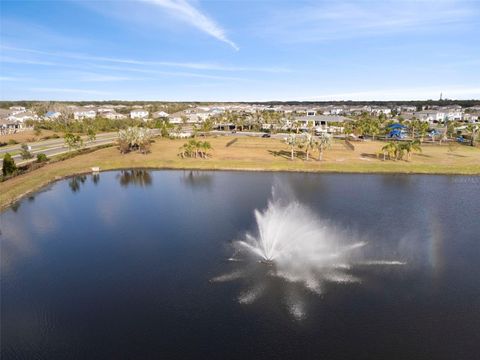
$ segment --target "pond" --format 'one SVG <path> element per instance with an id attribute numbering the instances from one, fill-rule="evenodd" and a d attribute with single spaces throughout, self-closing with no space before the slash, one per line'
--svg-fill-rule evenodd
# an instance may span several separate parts
<path id="1" fill-rule="evenodd" d="M 474 359 L 480 351 L 480 177 L 451 176 L 323 174 L 123 170 L 70 178 L 57 182 L 1 212 L 1 359 L 10 359 L 347 359 Z"/>

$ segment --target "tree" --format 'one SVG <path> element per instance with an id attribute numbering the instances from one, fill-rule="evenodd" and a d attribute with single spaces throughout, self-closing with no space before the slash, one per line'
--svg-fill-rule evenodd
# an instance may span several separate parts
<path id="1" fill-rule="evenodd" d="M 412 139 L 415 139 L 416 134 L 415 133 L 416 129 L 419 129 L 421 124 L 421 121 L 415 117 L 413 117 L 410 123 L 410 126 L 412 133 L 411 135 Z"/>
<path id="2" fill-rule="evenodd" d="M 13 174 L 17 171 L 17 168 L 14 160 L 9 153 L 6 153 L 3 159 L 3 166 L 2 170 L 3 176 L 7 176 Z"/>
<path id="3" fill-rule="evenodd" d="M 155 125 L 156 128 L 160 129 L 161 136 L 166 138 L 169 137 L 170 133 L 170 131 L 174 126 L 173 124 L 169 124 L 171 123 L 167 120 L 160 120 L 162 121 L 157 121 L 157 123 Z"/>
<path id="4" fill-rule="evenodd" d="M 354 124 L 352 121 L 346 121 L 343 126 L 344 130 L 344 134 L 347 136 L 353 133 L 355 129 Z"/>
<path id="5" fill-rule="evenodd" d="M 183 158 L 190 157 L 199 158 L 197 157 L 204 158 L 208 158 L 208 151 L 212 149 L 212 147 L 210 143 L 206 141 L 201 142 L 194 139 L 192 139 L 180 147 L 180 152 L 179 156 Z"/>
<path id="6" fill-rule="evenodd" d="M 26 144 L 22 144 L 21 146 L 21 150 L 20 154 L 23 160 L 25 160 L 33 158 L 33 154 L 29 151 L 29 146 Z"/>
<path id="7" fill-rule="evenodd" d="M 64 137 L 64 141 L 67 146 L 68 146 L 69 150 L 76 149 L 77 149 L 83 146 L 83 142 L 79 134 L 76 135 L 71 133 L 67 133 Z"/>
<path id="8" fill-rule="evenodd" d="M 40 163 L 48 161 L 48 159 L 47 155 L 43 153 L 39 153 L 38 155 L 37 153 L 37 163 Z"/>
<path id="9" fill-rule="evenodd" d="M 318 161 L 322 161 L 323 159 L 323 155 L 324 151 L 330 148 L 332 144 L 332 136 L 329 134 L 325 133 L 321 133 L 316 143 L 317 148 L 319 152 L 319 156 Z"/>
<path id="10" fill-rule="evenodd" d="M 131 127 L 119 131 L 118 136 L 118 140 L 119 148 L 121 153 L 126 153 L 134 150 L 138 150 L 141 153 L 145 154 L 149 152 L 150 148 L 151 140 L 153 136 L 151 131 L 148 129 L 136 127 Z"/>
<path id="11" fill-rule="evenodd" d="M 307 132 L 306 137 L 303 142 L 304 147 L 305 146 L 306 158 L 307 162 L 309 160 L 309 156 L 310 150 L 315 148 L 317 144 L 315 137 L 310 134 L 308 134 Z"/>
<path id="12" fill-rule="evenodd" d="M 188 142 L 184 144 L 179 148 L 180 152 L 179 156 L 183 158 L 188 157 L 193 157 L 194 153 L 195 155 L 195 150 L 193 144 L 190 142 Z"/>
<path id="13" fill-rule="evenodd" d="M 290 148 L 291 150 L 291 158 L 292 162 L 294 160 L 295 148 L 298 144 L 298 141 L 295 135 L 291 134 L 285 139 L 285 141 Z"/>
<path id="14" fill-rule="evenodd" d="M 407 155 L 407 160 L 410 160 L 411 158 L 411 154 L 416 151 L 419 152 L 421 152 L 422 151 L 420 143 L 420 141 L 416 140 L 412 141 L 408 141 L 398 145 L 402 151 L 402 155 L 403 155 L 403 151 L 405 151 Z"/>
<path id="15" fill-rule="evenodd" d="M 202 151 L 202 156 L 205 158 L 209 157 L 208 156 L 208 151 L 212 149 L 212 147 L 210 143 L 206 141 L 202 142 L 200 142 L 199 146 Z"/>
<path id="16" fill-rule="evenodd" d="M 384 156 L 384 161 L 385 159 L 385 155 L 388 154 L 390 160 L 391 159 L 396 159 L 397 150 L 397 146 L 396 142 L 389 142 L 381 148 Z"/>
<path id="17" fill-rule="evenodd" d="M 423 142 L 424 138 L 427 134 L 429 129 L 429 125 L 428 122 L 422 121 L 420 121 L 418 125 L 418 131 L 420 138 L 420 142 Z"/>
<path id="18" fill-rule="evenodd" d="M 213 125 L 214 125 L 212 120 L 210 119 L 208 119 L 203 122 L 202 122 L 199 130 L 202 132 L 209 132 L 213 129 Z"/>
<path id="19" fill-rule="evenodd" d="M 95 128 L 89 127 L 87 131 L 87 135 L 89 142 L 94 142 L 96 139 L 96 133 L 94 129 Z"/>
<path id="20" fill-rule="evenodd" d="M 472 146 L 476 146 L 476 142 L 479 132 L 479 126 L 475 124 L 469 124 L 467 127 L 467 131 L 471 133 L 471 140 L 470 145 Z"/>

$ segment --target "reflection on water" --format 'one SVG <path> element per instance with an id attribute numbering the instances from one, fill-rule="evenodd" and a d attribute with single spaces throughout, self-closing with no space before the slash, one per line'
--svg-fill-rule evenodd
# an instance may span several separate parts
<path id="1" fill-rule="evenodd" d="M 120 173 L 117 177 L 122 187 L 127 187 L 131 185 L 143 187 L 151 186 L 152 182 L 152 178 L 150 170 L 140 169 L 133 169 L 131 170 L 124 170 L 120 171 Z"/>
<path id="2" fill-rule="evenodd" d="M 201 171 L 185 171 L 182 177 L 183 182 L 189 186 L 194 187 L 211 187 L 211 186 L 213 182 L 213 177 L 212 173 L 205 172 Z"/>
<path id="3" fill-rule="evenodd" d="M 100 180 L 100 174 L 98 173 L 93 173 L 92 176 L 92 181 L 96 186 Z"/>
<path id="4" fill-rule="evenodd" d="M 353 175 L 276 173 L 161 171 L 133 170 L 102 172 L 100 181 L 92 175 L 61 180 L 35 196 L 35 202 L 26 198 L 0 214 L 1 359 L 308 359 L 477 359 L 480 352 L 480 261 L 479 182 L 474 177 L 412 176 L 408 179 L 386 175 Z M 271 186 L 278 183 L 291 190 L 271 198 Z"/>
<path id="5" fill-rule="evenodd" d="M 71 177 L 68 183 L 69 187 L 70 187 L 71 191 L 75 193 L 79 191 L 82 184 L 83 185 L 85 182 L 87 177 L 84 175 L 81 175 L 77 176 Z"/>
<path id="6" fill-rule="evenodd" d="M 17 212 L 21 205 L 21 202 L 19 201 L 17 201 L 11 205 L 10 208 L 15 212 Z"/>

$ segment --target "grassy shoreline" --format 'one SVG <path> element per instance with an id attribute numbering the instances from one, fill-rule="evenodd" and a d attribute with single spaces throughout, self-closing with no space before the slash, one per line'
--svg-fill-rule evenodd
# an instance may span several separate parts
<path id="1" fill-rule="evenodd" d="M 75 175 L 90 173 L 93 166 L 99 166 L 102 171 L 132 168 L 190 170 L 269 171 L 330 173 L 408 174 L 465 175 L 480 175 L 480 149 L 461 146 L 452 151 L 446 146 L 425 146 L 422 154 L 414 154 L 412 161 L 384 161 L 376 156 L 383 143 L 369 142 L 355 144 L 355 151 L 348 150 L 340 141 L 326 152 L 324 161 L 305 161 L 301 159 L 290 160 L 288 147 L 279 140 L 241 137 L 232 145 L 226 146 L 232 139 L 231 137 L 208 138 L 213 147 L 212 157 L 208 159 L 182 159 L 177 156 L 179 147 L 186 141 L 178 140 L 157 139 L 152 146 L 152 152 L 147 155 L 135 153 L 120 155 L 115 147 L 104 148 L 65 160 L 52 163 L 33 171 L 8 180 L 0 184 L 0 211 L 20 199 L 56 181 Z M 304 153 L 297 153 L 301 158 Z"/>

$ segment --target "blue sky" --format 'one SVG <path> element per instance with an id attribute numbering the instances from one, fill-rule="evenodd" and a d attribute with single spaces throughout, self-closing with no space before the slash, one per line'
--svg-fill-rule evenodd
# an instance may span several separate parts
<path id="1" fill-rule="evenodd" d="M 480 99 L 480 1 L 238 1 L 156 0 L 134 1 L 0 1 L 0 98 L 4 100 L 32 99 L 47 100 L 150 100 L 193 101 L 346 100 L 437 99 L 441 91 L 449 99 Z"/>

